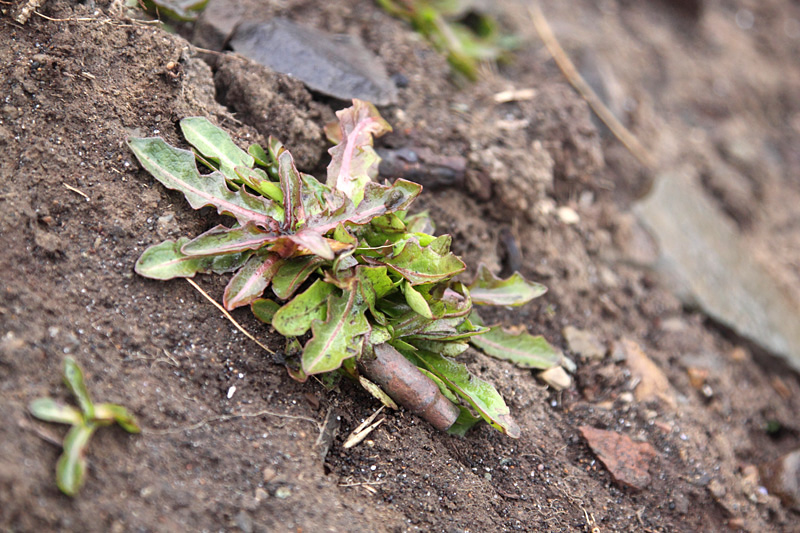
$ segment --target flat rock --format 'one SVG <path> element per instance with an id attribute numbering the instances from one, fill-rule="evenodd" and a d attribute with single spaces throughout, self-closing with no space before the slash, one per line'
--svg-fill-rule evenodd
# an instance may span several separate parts
<path id="1" fill-rule="evenodd" d="M 275 71 L 289 75 L 303 82 L 309 89 L 343 100 L 355 98 L 369 101 L 377 105 L 387 105 L 397 102 L 397 89 L 388 76 L 382 63 L 364 47 L 357 38 L 347 35 L 334 35 L 281 18 L 275 18 L 265 22 L 243 22 L 237 26 L 229 42 L 234 51 Z"/>
<path id="2" fill-rule="evenodd" d="M 770 493 L 779 497 L 785 506 L 800 512 L 800 448 L 794 451 L 784 455 L 771 462 L 761 465 L 759 469 L 764 486 L 768 489 Z"/>
<path id="3" fill-rule="evenodd" d="M 634 206 L 634 211 L 658 240 L 661 252 L 657 268 L 666 278 L 684 303 L 697 306 L 712 319 L 787 361 L 794 369 L 800 369 L 800 303 L 794 300 L 756 259 L 732 223 L 716 210 L 715 205 L 709 200 L 689 169 L 662 174 L 657 178 L 652 192 L 645 200 Z"/>
<path id="4" fill-rule="evenodd" d="M 640 402 L 646 402 L 659 399 L 672 407 L 676 406 L 673 390 L 667 377 L 656 363 L 652 361 L 635 341 L 624 338 L 614 343 L 614 353 L 625 354 L 622 358 L 626 363 L 630 371 L 632 378 L 638 382 L 634 391 L 636 400 Z"/>
<path id="5" fill-rule="evenodd" d="M 604 344 L 592 333 L 588 331 L 579 329 L 572 326 L 567 326 L 562 331 L 570 351 L 584 359 L 601 359 L 605 356 L 606 348 Z"/>
<path id="6" fill-rule="evenodd" d="M 651 483 L 651 478 L 648 468 L 650 463 L 658 454 L 648 442 L 635 442 L 630 437 L 611 431 L 603 430 L 583 425 L 579 429 L 582 435 L 587 441 L 592 450 L 606 467 L 611 475 L 618 484 L 638 490 L 646 488 Z"/>

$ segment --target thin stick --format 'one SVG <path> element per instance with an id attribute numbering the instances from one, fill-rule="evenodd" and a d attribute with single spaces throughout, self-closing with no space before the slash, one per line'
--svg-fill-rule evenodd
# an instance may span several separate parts
<path id="1" fill-rule="evenodd" d="M 61 182 L 65 188 L 82 196 L 88 201 L 90 200 L 90 197 L 78 189 L 66 183 Z"/>
<path id="2" fill-rule="evenodd" d="M 582 96 L 596 114 L 610 130 L 619 141 L 623 144 L 640 163 L 649 168 L 655 167 L 655 161 L 652 155 L 626 127 L 615 117 L 593 90 L 580 75 L 571 61 L 560 45 L 545 18 L 538 4 L 536 3 L 528 9 L 537 32 L 560 69 L 569 82 Z"/>
<path id="3" fill-rule="evenodd" d="M 275 352 L 262 343 L 240 325 L 231 315 L 228 311 L 211 297 L 191 279 L 187 278 L 185 279 L 210 302 L 240 331 L 251 340 L 257 344 L 267 352 L 274 355 Z"/>
<path id="4" fill-rule="evenodd" d="M 143 431 L 148 434 L 161 435 L 193 430 L 201 427 L 212 422 L 228 421 L 238 418 L 249 418 L 265 416 L 308 421 L 318 426 L 318 422 L 312 418 L 296 415 L 291 415 L 273 412 L 268 410 L 263 410 L 253 413 L 236 413 L 228 415 L 220 415 L 207 418 L 189 426 L 162 430 L 146 429 Z"/>

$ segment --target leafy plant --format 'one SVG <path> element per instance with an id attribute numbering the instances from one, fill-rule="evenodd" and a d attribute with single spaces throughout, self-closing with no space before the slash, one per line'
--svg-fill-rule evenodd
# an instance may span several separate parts
<path id="1" fill-rule="evenodd" d="M 93 404 L 85 384 L 83 373 L 72 357 L 66 357 L 64 361 L 64 379 L 67 386 L 79 403 L 80 409 L 60 403 L 50 398 L 40 398 L 31 402 L 29 408 L 32 415 L 42 420 L 72 425 L 63 442 L 63 452 L 57 463 L 56 472 L 56 484 L 62 492 L 73 497 L 83 484 L 87 468 L 86 453 L 90 439 L 95 431 L 100 427 L 116 423 L 130 433 L 139 433 L 140 429 L 132 415 L 123 406 L 107 403 Z"/>
<path id="2" fill-rule="evenodd" d="M 515 275 L 506 280 L 497 279 L 483 266 L 469 287 L 453 278 L 466 269 L 462 260 L 450 251 L 450 235 L 432 236 L 433 225 L 426 213 L 410 214 L 408 208 L 421 191 L 421 185 L 400 179 L 391 184 L 374 183 L 380 158 L 372 148 L 373 137 L 391 130 L 372 104 L 354 99 L 352 107 L 338 112 L 339 129 L 329 134 L 334 142 L 325 184 L 297 170 L 290 154 L 277 139 L 270 138 L 266 150 L 254 143 L 246 152 L 236 146 L 229 135 L 203 118 L 184 118 L 179 125 L 195 152 L 172 147 L 160 138 L 132 138 L 127 141 L 144 168 L 166 187 L 181 191 L 195 210 L 208 205 L 237 220 L 231 227 L 219 225 L 195 238 L 163 242 L 145 250 L 134 269 L 143 276 L 158 279 L 192 276 L 199 272 L 234 273 L 224 292 L 223 303 L 228 310 L 249 304 L 254 314 L 288 339 L 286 354 L 290 375 L 303 382 L 309 375 L 331 373 L 358 376 L 367 368 L 358 362 L 377 360 L 375 347 L 388 344 L 420 368 L 420 379 L 431 379 L 457 407 L 447 425 L 461 433 L 481 418 L 512 437 L 520 433 L 495 387 L 470 374 L 456 358 L 476 339 L 489 334 L 485 346 L 509 345 L 516 361 L 530 367 L 545 368 L 558 364 L 561 356 L 540 337 L 506 334 L 502 329 L 483 327 L 473 310 L 473 304 L 518 306 L 544 293 L 546 288 Z M 398 385 L 385 385 L 389 396 L 403 404 Z M 201 175 L 195 159 L 212 172 Z M 408 376 L 407 386 L 420 382 Z M 504 358 L 500 349 L 488 353 Z M 268 286 L 273 296 L 263 297 Z M 469 406 L 481 416 L 472 416 Z"/>
<path id="3" fill-rule="evenodd" d="M 447 54 L 448 60 L 452 67 L 472 80 L 477 79 L 478 66 L 481 61 L 494 61 L 500 59 L 509 51 L 516 47 L 517 39 L 501 32 L 496 21 L 491 16 L 472 10 L 474 3 L 461 0 L 378 0 L 378 4 L 392 15 L 410 22 L 415 29 L 432 43 L 438 50 Z"/>

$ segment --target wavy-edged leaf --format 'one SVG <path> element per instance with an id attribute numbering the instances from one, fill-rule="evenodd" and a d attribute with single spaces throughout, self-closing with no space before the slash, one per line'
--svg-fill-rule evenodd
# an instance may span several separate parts
<path id="1" fill-rule="evenodd" d="M 307 290 L 295 297 L 276 312 L 271 323 L 278 332 L 285 336 L 296 336 L 303 335 L 311 326 L 312 321 L 316 319 L 323 321 L 326 317 L 328 296 L 333 293 L 336 287 L 318 278 Z"/>
<path id="2" fill-rule="evenodd" d="M 408 240 L 397 254 L 381 259 L 380 263 L 386 264 L 392 270 L 407 280 L 413 285 L 433 283 L 448 279 L 461 272 L 465 269 L 465 264 L 455 255 L 451 253 L 440 255 L 431 246 L 421 247 L 415 240 Z"/>
<path id="3" fill-rule="evenodd" d="M 70 355 L 64 358 L 64 380 L 69 389 L 76 398 L 85 419 L 89 420 L 94 417 L 94 406 L 85 384 L 83 372 L 75 360 Z"/>
<path id="4" fill-rule="evenodd" d="M 480 417 L 476 416 L 466 407 L 460 404 L 459 399 L 447 385 L 437 376 L 424 368 L 418 367 L 421 372 L 435 383 L 444 396 L 459 408 L 460 413 L 456 421 L 447 431 L 449 434 L 461 436 L 465 436 L 468 430 L 484 419 Z"/>
<path id="5" fill-rule="evenodd" d="M 272 252 L 263 252 L 251 256 L 241 269 L 232 277 L 225 289 L 223 297 L 223 304 L 226 309 L 231 310 L 238 307 L 249 304 L 260 297 L 284 261 L 279 254 Z"/>
<path id="6" fill-rule="evenodd" d="M 188 117 L 180 120 L 180 127 L 186 140 L 191 144 L 204 156 L 219 164 L 220 169 L 225 177 L 231 180 L 236 179 L 235 167 L 240 166 L 252 168 L 254 164 L 254 158 L 235 144 L 227 132 L 211 123 L 208 119 L 201 117 Z"/>
<path id="7" fill-rule="evenodd" d="M 281 306 L 280 304 L 270 299 L 260 298 L 251 302 L 251 311 L 257 319 L 266 324 L 271 324 L 275 314 Z"/>
<path id="8" fill-rule="evenodd" d="M 342 206 L 330 213 L 323 213 L 309 218 L 306 226 L 322 233 L 327 233 L 341 223 L 348 223 L 358 225 L 366 224 L 376 217 L 407 208 L 419 194 L 422 189 L 421 185 L 402 179 L 398 179 L 390 186 L 369 182 L 364 189 L 363 199 L 357 206 L 347 199 Z"/>
<path id="9" fill-rule="evenodd" d="M 29 410 L 32 415 L 41 420 L 74 425 L 82 425 L 84 421 L 81 411 L 74 407 L 57 402 L 51 398 L 40 398 L 32 401 L 29 405 Z"/>
<path id="10" fill-rule="evenodd" d="M 302 365 L 304 372 L 308 375 L 331 371 L 339 368 L 345 359 L 360 356 L 365 337 L 370 333 L 370 326 L 365 314 L 366 306 L 357 295 L 357 291 L 347 291 L 340 296 L 333 295 L 329 296 L 327 308 L 327 317 L 325 321 L 315 320 L 311 324 L 312 337 L 305 346 L 302 358 Z"/>
<path id="11" fill-rule="evenodd" d="M 485 265 L 480 264 L 475 279 L 468 287 L 473 303 L 477 305 L 520 306 L 546 293 L 547 288 L 540 284 L 526 280 L 520 273 L 516 272 L 505 280 L 496 277 Z"/>
<path id="12" fill-rule="evenodd" d="M 285 300 L 291 297 L 300 286 L 325 260 L 317 256 L 306 256 L 293 258 L 284 262 L 275 274 L 272 280 L 272 290 L 278 298 Z"/>
<path id="13" fill-rule="evenodd" d="M 230 190 L 222 173 L 216 172 L 206 175 L 200 175 L 195 164 L 195 157 L 192 152 L 170 146 L 162 138 L 129 138 L 128 144 L 144 168 L 167 188 L 182 192 L 191 206 L 196 209 L 206 206 L 214 206 L 219 213 L 233 216 L 243 225 L 249 221 L 266 228 L 276 229 L 278 222 L 269 215 L 273 211 L 270 200 L 249 194 L 243 189 L 236 191 Z"/>
<path id="14" fill-rule="evenodd" d="M 338 138 L 342 140 L 329 150 L 331 161 L 327 170 L 327 185 L 344 193 L 356 206 L 364 196 L 364 187 L 378 175 L 378 166 L 380 158 L 373 148 L 373 137 L 378 137 L 391 130 L 391 126 L 382 118 L 373 104 L 353 98 L 353 106 L 337 112 L 340 130 Z"/>
<path id="15" fill-rule="evenodd" d="M 482 335 L 470 338 L 470 343 L 489 355 L 496 358 L 511 362 L 517 366 L 524 368 L 548 369 L 559 364 L 562 356 L 541 335 L 533 336 L 526 332 L 512 334 L 505 331 L 499 326 L 495 326 Z"/>
<path id="16" fill-rule="evenodd" d="M 494 387 L 489 383 L 471 374 L 466 367 L 462 364 L 440 355 L 420 350 L 414 354 L 423 364 L 425 368 L 434 374 L 447 384 L 450 388 L 469 403 L 490 425 L 514 438 L 519 438 L 521 432 L 519 427 L 510 415 L 510 411 L 503 399 Z"/>
<path id="17" fill-rule="evenodd" d="M 88 443 L 97 425 L 91 424 L 73 426 L 65 438 L 63 446 L 64 450 L 57 463 L 56 470 L 56 483 L 60 490 L 68 496 L 74 496 L 83 484 L 86 472 L 86 450 Z"/>
<path id="18" fill-rule="evenodd" d="M 218 225 L 181 246 L 180 252 L 187 256 L 202 256 L 227 254 L 259 249 L 277 238 L 277 234 L 265 230 L 253 224 L 249 223 L 235 228 Z"/>
<path id="19" fill-rule="evenodd" d="M 107 403 L 95 405 L 95 421 L 115 422 L 119 425 L 126 431 L 130 433 L 140 433 L 141 429 L 138 425 L 134 416 L 124 407 L 120 405 Z"/>

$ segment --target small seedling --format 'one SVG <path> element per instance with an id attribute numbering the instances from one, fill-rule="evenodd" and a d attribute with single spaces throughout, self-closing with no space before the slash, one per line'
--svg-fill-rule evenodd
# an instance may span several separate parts
<path id="1" fill-rule="evenodd" d="M 132 415 L 122 406 L 108 403 L 94 404 L 85 385 L 83 373 L 73 358 L 67 357 L 64 361 L 64 379 L 67 386 L 77 400 L 80 409 L 60 403 L 50 398 L 42 398 L 32 401 L 28 408 L 34 416 L 42 420 L 72 425 L 63 442 L 63 452 L 57 463 L 56 472 L 56 484 L 62 492 L 69 496 L 74 496 L 83 484 L 87 468 L 86 453 L 90 439 L 97 428 L 116 423 L 130 433 L 139 433 L 140 429 Z"/>
<path id="2" fill-rule="evenodd" d="M 483 61 L 495 61 L 500 59 L 517 45 L 517 39 L 500 31 L 497 21 L 491 16 L 472 10 L 474 3 L 461 0 L 377 0 L 379 5 L 392 15 L 408 22 L 441 52 L 446 53 L 449 62 L 453 68 L 471 80 L 477 79 L 479 63 Z"/>
<path id="3" fill-rule="evenodd" d="M 421 185 L 400 179 L 391 184 L 374 183 L 380 159 L 372 147 L 373 137 L 391 130 L 372 104 L 355 99 L 352 107 L 338 112 L 338 129 L 328 128 L 333 143 L 326 184 L 297 170 L 290 152 L 272 137 L 266 150 L 254 143 L 246 152 L 237 147 L 228 134 L 203 118 L 184 118 L 179 125 L 195 152 L 172 147 L 160 138 L 132 138 L 127 141 L 144 168 L 166 187 L 181 191 L 195 210 L 208 205 L 237 220 L 231 227 L 219 225 L 196 238 L 162 242 L 145 250 L 134 267 L 139 275 L 162 280 L 210 272 L 235 272 L 224 292 L 223 305 L 229 310 L 248 304 L 258 319 L 272 326 L 288 340 L 284 353 L 291 376 L 303 382 L 312 374 L 324 374 L 326 383 L 343 374 L 359 380 L 365 389 L 388 405 L 387 395 L 440 428 L 461 434 L 481 419 L 515 438 L 520 432 L 503 400 L 492 385 L 470 374 L 456 358 L 473 343 L 491 355 L 531 368 L 548 368 L 559 363 L 560 355 L 542 338 L 523 333 L 514 335 L 482 325 L 472 305 L 519 306 L 543 294 L 547 289 L 516 274 L 503 281 L 481 266 L 471 285 L 453 280 L 466 266 L 450 249 L 450 235 L 433 236 L 433 225 L 426 213 L 409 214 L 408 207 L 421 191 Z M 204 175 L 198 171 L 196 160 L 212 171 Z M 262 297 L 269 286 L 273 297 Z"/>

